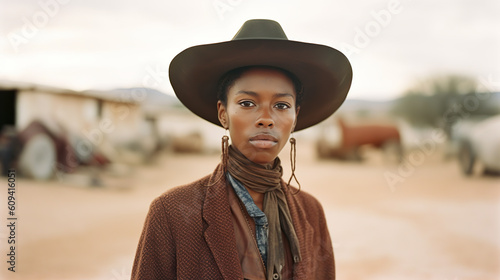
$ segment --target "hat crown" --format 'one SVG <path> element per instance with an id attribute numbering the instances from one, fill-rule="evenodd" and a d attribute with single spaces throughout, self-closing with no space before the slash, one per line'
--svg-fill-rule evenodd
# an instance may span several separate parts
<path id="1" fill-rule="evenodd" d="M 233 38 L 232 40 L 258 39 L 260 39 L 288 40 L 288 39 L 280 24 L 276 21 L 264 19 L 254 19 L 246 21 Z"/>

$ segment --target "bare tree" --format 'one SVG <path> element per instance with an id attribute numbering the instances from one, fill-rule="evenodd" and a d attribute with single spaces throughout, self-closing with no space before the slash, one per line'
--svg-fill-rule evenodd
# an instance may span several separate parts
<path id="1" fill-rule="evenodd" d="M 416 126 L 427 126 L 443 128 L 449 135 L 451 127 L 461 118 L 465 116 L 469 117 L 491 115 L 500 113 L 496 108 L 483 99 L 473 97 L 478 96 L 478 84 L 477 80 L 471 77 L 459 75 L 443 75 L 441 76 L 432 76 L 424 80 L 420 81 L 406 91 L 403 97 L 397 100 L 392 110 L 392 113 L 405 119 L 412 124 Z M 471 105 L 471 101 L 476 103 Z"/>

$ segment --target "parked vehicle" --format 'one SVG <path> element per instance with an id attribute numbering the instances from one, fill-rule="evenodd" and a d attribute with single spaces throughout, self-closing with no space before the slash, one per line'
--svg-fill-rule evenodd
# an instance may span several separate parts
<path id="1" fill-rule="evenodd" d="M 483 174 L 496 175 L 500 175 L 500 115 L 499 115 L 482 120 L 476 123 L 464 123 L 460 124 L 455 127 L 453 137 L 458 144 L 457 155 L 461 170 L 466 175 L 473 175 L 475 164 L 479 162 L 483 167 Z"/>
<path id="2" fill-rule="evenodd" d="M 402 150 L 400 133 L 396 126 L 387 124 L 364 124 L 352 125 L 346 124 L 342 118 L 337 119 L 336 129 L 333 129 L 334 124 L 330 125 L 319 138 L 316 144 L 317 155 L 321 158 L 334 158 L 344 160 L 363 160 L 360 149 L 362 146 L 369 146 L 383 150 L 395 157 L 399 161 L 402 157 Z M 338 136 L 336 140 L 333 139 L 331 131 L 335 131 Z"/>

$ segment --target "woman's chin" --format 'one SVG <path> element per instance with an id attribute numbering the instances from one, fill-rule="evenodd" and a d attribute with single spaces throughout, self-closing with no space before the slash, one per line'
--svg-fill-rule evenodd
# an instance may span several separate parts
<path id="1" fill-rule="evenodd" d="M 277 156 L 276 154 L 272 153 L 263 152 L 259 152 L 254 155 L 253 159 L 248 158 L 252 161 L 252 162 L 263 165 L 269 164 L 273 163 Z"/>
<path id="2" fill-rule="evenodd" d="M 275 160 L 279 153 L 279 149 L 278 145 L 272 145 L 268 148 L 259 148 L 254 145 L 250 144 L 251 145 L 242 145 L 234 147 L 239 150 L 246 158 L 255 163 L 263 165 L 271 163 Z"/>

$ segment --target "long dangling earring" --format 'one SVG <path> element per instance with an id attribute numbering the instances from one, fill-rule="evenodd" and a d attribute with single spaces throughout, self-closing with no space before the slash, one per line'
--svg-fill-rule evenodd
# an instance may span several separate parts
<path id="1" fill-rule="evenodd" d="M 224 174 L 227 170 L 228 150 L 229 142 L 229 138 L 227 134 L 227 128 L 225 132 L 226 133 L 222 138 L 222 162 L 224 169 Z"/>
<path id="2" fill-rule="evenodd" d="M 227 135 L 227 128 L 226 130 L 226 136 L 225 134 L 222 138 L 222 153 L 221 158 L 223 171 L 217 179 L 208 185 L 208 186 L 212 186 L 216 184 L 221 181 L 221 179 L 225 177 L 225 175 L 227 172 L 227 164 L 228 154 L 229 138 Z"/>
<path id="3" fill-rule="evenodd" d="M 288 182 L 287 185 L 289 188 L 292 178 L 294 178 L 298 185 L 298 191 L 292 194 L 295 195 L 299 193 L 301 189 L 301 186 L 295 174 L 296 164 L 296 139 L 292 136 L 290 139 L 291 148 L 290 155 L 291 167 L 292 173 Z"/>

